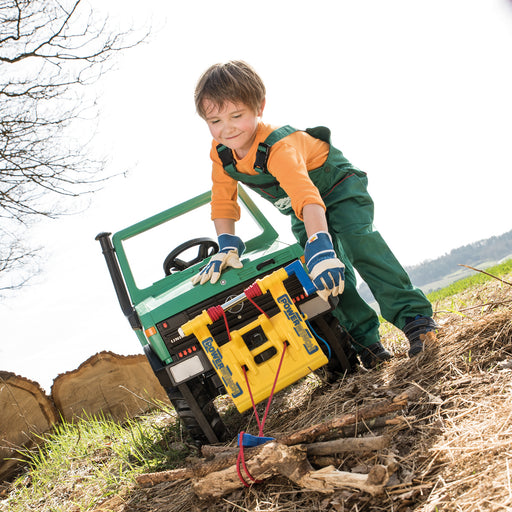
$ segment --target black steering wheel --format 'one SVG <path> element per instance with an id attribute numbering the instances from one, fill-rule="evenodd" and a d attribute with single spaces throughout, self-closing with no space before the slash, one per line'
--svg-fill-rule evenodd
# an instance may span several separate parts
<path id="1" fill-rule="evenodd" d="M 166 277 L 167 276 L 174 272 L 182 271 L 212 255 L 219 251 L 219 247 L 216 241 L 210 238 L 194 238 L 180 245 L 171 251 L 164 260 L 163 266 Z M 189 249 L 194 247 L 198 245 L 198 252 L 196 257 L 190 260 L 186 261 L 178 258 L 179 255 Z"/>

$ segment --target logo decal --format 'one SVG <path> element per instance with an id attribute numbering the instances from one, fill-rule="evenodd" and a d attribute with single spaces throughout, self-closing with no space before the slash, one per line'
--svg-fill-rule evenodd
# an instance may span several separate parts
<path id="1" fill-rule="evenodd" d="M 295 332 L 303 342 L 303 344 L 308 354 L 313 354 L 320 348 L 316 344 L 300 313 L 297 311 L 288 295 L 285 294 L 277 298 L 277 302 L 281 304 L 284 310 L 286 317 L 293 323 Z"/>
<path id="2" fill-rule="evenodd" d="M 244 302 L 243 301 L 237 304 L 226 310 L 228 311 L 227 312 L 234 314 L 238 314 L 242 311 L 244 306 Z M 238 296 L 236 295 L 229 295 L 224 302 L 224 304 L 225 304 L 236 297 Z"/>
<path id="3" fill-rule="evenodd" d="M 222 355 L 220 351 L 214 343 L 213 338 L 209 337 L 201 342 L 203 348 L 209 357 L 211 361 L 221 378 L 229 394 L 234 398 L 236 398 L 243 394 L 243 390 L 237 382 L 233 378 L 232 372 L 228 366 L 224 364 Z"/>
<path id="4" fill-rule="evenodd" d="M 291 208 L 291 201 L 290 197 L 285 197 L 280 199 L 278 199 L 275 203 L 274 201 L 274 206 L 280 210 L 281 211 L 285 211 Z"/>

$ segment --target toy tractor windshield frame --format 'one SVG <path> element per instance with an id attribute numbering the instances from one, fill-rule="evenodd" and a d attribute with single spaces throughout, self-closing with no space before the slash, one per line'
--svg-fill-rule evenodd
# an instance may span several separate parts
<path id="1" fill-rule="evenodd" d="M 169 288 L 168 281 L 170 277 L 174 286 L 189 279 L 196 271 L 189 268 L 182 272 L 167 276 L 147 287 L 138 288 L 122 243 L 149 230 L 207 204 L 211 201 L 211 192 L 204 193 L 120 231 L 113 235 L 112 240 L 128 291 L 133 302 L 137 303 L 151 296 L 155 296 Z M 247 257 L 250 253 L 267 249 L 278 240 L 278 233 L 258 208 L 243 188 L 239 186 L 238 197 L 261 229 L 261 233 L 245 242 L 246 248 L 244 256 Z"/>

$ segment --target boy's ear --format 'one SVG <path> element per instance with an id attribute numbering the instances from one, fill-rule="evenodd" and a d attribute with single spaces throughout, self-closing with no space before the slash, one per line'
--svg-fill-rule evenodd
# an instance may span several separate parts
<path id="1" fill-rule="evenodd" d="M 266 98 L 264 98 L 259 109 L 257 113 L 257 116 L 260 117 L 262 116 L 263 112 L 266 102 Z"/>

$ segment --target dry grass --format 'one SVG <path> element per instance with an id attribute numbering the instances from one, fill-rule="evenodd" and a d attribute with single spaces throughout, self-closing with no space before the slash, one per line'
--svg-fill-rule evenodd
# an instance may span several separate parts
<path id="1" fill-rule="evenodd" d="M 437 320 L 442 326 L 438 346 L 417 358 L 408 360 L 404 336 L 394 328 L 384 327 L 384 342 L 395 354 L 394 360 L 379 369 L 359 372 L 333 385 L 323 385 L 312 377 L 277 397 L 264 432 L 269 435 L 293 431 L 395 394 L 413 383 L 425 390 L 422 399 L 410 406 L 407 415 L 409 419 L 405 427 L 386 427 L 393 438 L 392 447 L 384 453 L 340 458 L 336 465 L 341 469 L 359 471 L 391 455 L 401 467 L 392 478 L 383 496 L 374 497 L 348 489 L 329 495 L 301 491 L 283 478 L 276 478 L 246 490 L 239 491 L 219 501 L 204 503 L 195 498 L 187 483 L 159 485 L 152 489 L 134 489 L 113 509 L 117 512 L 240 511 L 378 511 L 401 512 L 416 510 L 422 512 L 447 511 L 462 512 L 512 510 L 512 288 L 501 283 L 492 282 L 482 287 L 467 291 L 445 304 L 437 304 Z M 248 431 L 255 431 L 255 424 L 246 418 Z"/>
<path id="2" fill-rule="evenodd" d="M 383 342 L 396 355 L 388 364 L 371 371 L 360 371 L 332 385 L 322 384 L 318 378 L 310 377 L 277 396 L 266 424 L 265 435 L 273 435 L 295 431 L 344 412 L 352 412 L 359 407 L 398 394 L 413 383 L 424 391 L 420 400 L 408 406 L 406 424 L 385 428 L 393 440 L 391 447 L 382 453 L 343 457 L 334 461 L 339 469 L 363 472 L 367 467 L 393 457 L 400 467 L 388 484 L 385 494 L 375 497 L 347 489 L 329 495 L 300 490 L 284 478 L 274 478 L 245 490 L 238 491 L 219 501 L 201 502 L 193 494 L 187 482 L 161 484 L 149 489 L 131 488 L 123 490 L 95 512 L 201 512 L 270 511 L 291 512 L 330 511 L 447 512 L 501 511 L 512 510 L 512 287 L 498 282 L 491 282 L 484 286 L 466 291 L 448 303 L 436 304 L 436 319 L 442 326 L 436 347 L 410 361 L 407 357 L 405 340 L 400 332 L 388 326 L 383 327 Z M 243 428 L 252 433 L 257 432 L 254 420 L 247 414 Z"/>

